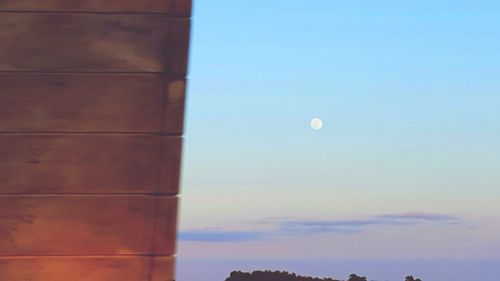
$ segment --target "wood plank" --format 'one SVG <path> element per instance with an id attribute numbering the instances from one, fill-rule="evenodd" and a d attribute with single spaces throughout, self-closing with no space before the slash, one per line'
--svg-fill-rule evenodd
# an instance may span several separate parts
<path id="1" fill-rule="evenodd" d="M 38 195 L 10 196 L 0 195 L 0 256 L 53 255 L 121 255 L 138 254 L 171 255 L 175 250 L 177 203 L 177 197 L 130 195 L 117 196 L 113 195 Z M 155 243 L 159 239 L 163 239 L 163 243 Z M 160 223 L 167 227 L 157 227 Z"/>
<path id="2" fill-rule="evenodd" d="M 156 14 L 85 14 L 0 12 L 0 71 L 42 71 L 65 72 L 164 72 L 177 75 L 185 75 L 184 69 L 178 66 L 178 60 L 185 60 L 182 52 L 187 52 L 185 42 L 178 37 L 188 31 L 185 27 L 189 25 L 189 19 L 170 19 L 164 16 Z"/>
<path id="3" fill-rule="evenodd" d="M 190 36 L 190 21 L 178 21 L 176 27 L 172 29 L 169 37 L 170 43 L 168 46 L 167 59 L 168 71 L 173 74 L 180 75 L 186 75 L 187 71 L 188 63 L 189 46 Z"/>
<path id="4" fill-rule="evenodd" d="M 156 258 L 152 259 L 153 265 L 151 272 L 149 281 L 166 281 L 175 280 L 175 257 L 166 257 L 164 258 Z"/>
<path id="5" fill-rule="evenodd" d="M 165 194 L 179 194 L 180 179 L 181 169 L 182 147 L 182 138 L 178 137 L 162 137 L 162 147 L 160 151 L 160 160 L 158 173 L 159 173 L 155 192 Z"/>
<path id="6" fill-rule="evenodd" d="M 169 281 L 174 280 L 174 257 L 161 257 L 151 258 L 130 256 L 132 257 L 20 257 L 0 257 L 0 280 L 7 281 L 117 281 Z M 151 262 L 155 263 L 152 268 Z"/>
<path id="7" fill-rule="evenodd" d="M 191 0 L 107 0 L 105 1 L 99 0 L 18 0 L 2 0 L 0 3 L 0 11 L 47 11 L 70 12 L 151 12 L 166 13 L 173 16 L 189 16 L 191 9 Z"/>
<path id="8" fill-rule="evenodd" d="M 150 135 L 109 134 L 0 134 L 0 193 L 143 193 L 157 193 L 176 194 L 178 190 L 178 181 L 180 166 L 181 143 L 182 139 L 178 137 L 165 137 Z"/>
<path id="9" fill-rule="evenodd" d="M 186 81 L 179 79 L 170 79 L 167 83 L 167 87 L 166 94 L 165 103 L 163 111 L 163 117 L 162 132 L 169 132 L 177 134 L 182 135 L 184 126 L 186 85 Z"/>
<path id="10" fill-rule="evenodd" d="M 159 74 L 38 74 L 16 73 L 0 73 L 0 132 L 128 132 L 145 133 L 154 132 L 182 134 L 185 81 L 181 79 L 166 78 Z"/>

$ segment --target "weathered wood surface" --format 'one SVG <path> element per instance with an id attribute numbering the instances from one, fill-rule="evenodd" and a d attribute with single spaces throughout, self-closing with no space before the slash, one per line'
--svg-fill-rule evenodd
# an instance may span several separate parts
<path id="1" fill-rule="evenodd" d="M 186 95 L 186 80 L 176 80 L 172 79 L 168 81 L 167 88 L 166 101 L 165 106 L 163 110 L 163 116 L 162 131 L 174 133 L 178 135 L 182 135 L 184 126 L 185 107 Z"/>
<path id="2" fill-rule="evenodd" d="M 176 234 L 177 204 L 185 95 L 185 85 L 189 40 L 191 0 L 0 0 L 0 281 L 166 281 L 174 279 L 174 258 Z"/>
<path id="3" fill-rule="evenodd" d="M 191 8 L 191 0 L 0 0 L 0 11 L 47 11 L 70 12 L 147 12 L 166 13 L 171 16 L 189 16 Z"/>
<path id="4" fill-rule="evenodd" d="M 0 12 L 0 71 L 40 71 L 63 72 L 164 72 L 175 75 L 185 75 L 186 71 L 189 23 L 189 19 L 173 19 L 157 14 L 139 14 L 135 15 L 121 14 L 84 14 Z"/>
<path id="5" fill-rule="evenodd" d="M 0 193 L 124 193 L 153 193 L 176 194 L 178 190 L 182 138 L 178 137 L 165 137 L 150 135 L 109 134 L 0 134 Z"/>
<path id="6" fill-rule="evenodd" d="M 168 73 L 178 75 L 186 75 L 188 66 L 189 43 L 190 39 L 190 21 L 182 21 L 175 26 L 175 28 L 172 28 L 169 36 L 170 42 L 169 47 L 167 51 L 167 58 L 166 69 Z"/>
<path id="7" fill-rule="evenodd" d="M 133 254 L 170 255 L 174 253 L 175 247 L 177 200 L 176 196 L 108 195 L 44 195 L 4 196 L 0 195 L 0 252 L 2 256 L 47 255 L 51 256 L 70 255 L 129 255 Z M 3 277 L 0 270 L 0 281 Z"/>
<path id="8" fill-rule="evenodd" d="M 158 257 L 154 258 L 142 257 L 132 257 L 119 256 L 115 257 L 0 257 L 0 280 L 5 281 L 170 281 L 174 280 L 174 259 L 171 257 Z"/>
<path id="9" fill-rule="evenodd" d="M 182 134 L 183 118 L 185 80 L 181 79 L 168 78 L 160 74 L 76 74 L 0 73 L 0 132 L 136 132 L 159 132 L 171 134 Z"/>

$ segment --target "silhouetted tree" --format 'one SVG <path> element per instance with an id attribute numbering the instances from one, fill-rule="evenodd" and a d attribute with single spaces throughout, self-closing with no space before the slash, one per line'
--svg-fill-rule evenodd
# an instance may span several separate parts
<path id="1" fill-rule="evenodd" d="M 282 272 L 278 271 L 274 272 L 268 271 L 255 271 L 251 273 L 247 273 L 239 271 L 233 271 L 230 275 L 225 281 L 338 281 L 340 280 L 329 278 L 315 278 L 296 275 L 295 273 L 289 273 L 285 271 Z"/>
<path id="2" fill-rule="evenodd" d="M 366 277 L 362 277 L 358 276 L 355 274 L 351 274 L 349 277 L 348 281 L 367 281 L 367 278 Z"/>
<path id="3" fill-rule="evenodd" d="M 230 275 L 225 281 L 338 281 L 340 280 L 329 278 L 317 278 L 301 276 L 294 273 L 289 273 L 285 271 L 255 271 L 251 273 L 238 271 L 233 271 Z M 367 281 L 367 277 L 362 277 L 352 273 L 347 281 Z M 412 276 L 407 276 L 404 281 L 423 281 L 420 279 L 416 279 Z"/>

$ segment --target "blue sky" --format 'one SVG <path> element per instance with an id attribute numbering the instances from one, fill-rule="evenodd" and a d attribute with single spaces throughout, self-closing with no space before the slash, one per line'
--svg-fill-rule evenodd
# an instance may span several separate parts
<path id="1" fill-rule="evenodd" d="M 500 119 L 500 2 L 483 0 L 471 1 L 369 1 L 303 0 L 243 1 L 195 1 L 190 66 L 179 249 L 180 259 L 251 259 L 266 257 L 276 260 L 304 258 L 339 259 L 449 259 L 500 260 Z M 311 130 L 309 123 L 315 116 L 323 119 L 325 127 L 318 131 Z"/>

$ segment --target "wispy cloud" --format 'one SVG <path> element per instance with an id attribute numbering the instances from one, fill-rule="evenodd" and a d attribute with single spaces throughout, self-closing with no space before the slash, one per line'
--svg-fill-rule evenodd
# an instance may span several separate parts
<path id="1" fill-rule="evenodd" d="M 428 213 L 410 212 L 412 213 L 392 214 L 386 214 L 373 217 L 366 219 L 336 220 L 310 220 L 304 219 L 286 220 L 279 223 L 279 228 L 281 232 L 301 234 L 321 234 L 328 233 L 351 234 L 362 232 L 368 227 L 373 226 L 400 226 L 421 224 L 425 222 L 457 222 L 458 218 L 448 215 Z"/>
<path id="2" fill-rule="evenodd" d="M 307 234 L 309 235 L 314 234 L 333 233 L 346 234 L 350 234 L 359 233 L 364 227 L 369 225 L 374 224 L 374 221 L 368 220 L 334 220 L 330 221 L 318 220 L 298 219 L 296 220 L 291 220 L 280 222 L 278 228 L 281 233 L 292 234 Z"/>
<path id="3" fill-rule="evenodd" d="M 249 225 L 256 225 L 263 224 L 271 227 L 264 231 L 233 231 L 221 229 L 205 229 L 184 231 L 179 234 L 179 240 L 183 241 L 198 242 L 249 242 L 264 241 L 277 236 L 307 235 L 330 234 L 355 234 L 365 231 L 370 227 L 404 226 L 408 226 L 426 223 L 437 223 L 456 224 L 462 221 L 458 218 L 451 215 L 432 213 L 412 212 L 406 213 L 384 214 L 364 219 L 332 220 L 317 220 L 288 217 L 276 218 L 266 218 Z"/>
<path id="4" fill-rule="evenodd" d="M 457 221 L 458 219 L 457 217 L 449 215 L 446 215 L 434 213 L 412 212 L 407 212 L 409 213 L 395 214 L 387 214 L 378 216 L 379 219 L 399 220 L 422 221 Z"/>

